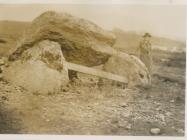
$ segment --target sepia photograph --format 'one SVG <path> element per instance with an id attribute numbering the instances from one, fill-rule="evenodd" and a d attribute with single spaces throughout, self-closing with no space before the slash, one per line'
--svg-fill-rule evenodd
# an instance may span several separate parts
<path id="1" fill-rule="evenodd" d="M 64 135 L 95 135 L 118 136 L 170 136 L 185 137 L 185 83 L 186 61 L 186 5 L 151 5 L 101 4 L 0 4 L 0 134 L 31 134 Z"/>

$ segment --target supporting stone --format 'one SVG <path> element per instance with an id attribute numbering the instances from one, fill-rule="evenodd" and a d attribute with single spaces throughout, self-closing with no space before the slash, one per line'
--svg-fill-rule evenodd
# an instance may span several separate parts
<path id="1" fill-rule="evenodd" d="M 3 70 L 3 75 L 5 79 L 11 83 L 24 88 L 33 93 L 42 94 L 49 94 L 53 93 L 58 92 L 61 90 L 61 86 L 62 86 L 66 85 L 69 81 L 68 72 L 68 70 L 63 63 L 65 60 L 62 53 L 60 46 L 57 42 L 55 42 L 47 40 L 44 40 L 36 44 L 31 48 L 25 51 L 19 60 L 12 62 L 9 67 L 5 68 L 4 72 Z"/>

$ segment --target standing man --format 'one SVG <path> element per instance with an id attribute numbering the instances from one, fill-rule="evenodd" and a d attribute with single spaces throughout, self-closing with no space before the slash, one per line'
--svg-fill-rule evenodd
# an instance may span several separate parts
<path id="1" fill-rule="evenodd" d="M 149 72 L 150 77 L 151 79 L 152 69 L 152 48 L 150 40 L 151 40 L 151 35 L 149 33 L 145 33 L 143 36 L 143 40 L 140 42 L 139 49 L 139 56 L 140 60 L 144 63 L 147 68 Z"/>

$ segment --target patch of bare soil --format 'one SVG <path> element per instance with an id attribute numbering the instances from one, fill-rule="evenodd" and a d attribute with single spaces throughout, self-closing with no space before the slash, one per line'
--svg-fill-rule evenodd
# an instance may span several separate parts
<path id="1" fill-rule="evenodd" d="M 178 54 L 162 52 L 154 52 L 154 62 L 153 83 L 151 88 L 144 89 L 142 88 L 127 89 L 116 83 L 107 82 L 103 85 L 98 84 L 98 79 L 84 75 L 84 78 L 75 81 L 71 83 L 66 87 L 62 88 L 61 92 L 57 94 L 39 95 L 36 93 L 29 93 L 23 88 L 14 86 L 4 81 L 0 81 L 0 133 L 12 133 L 57 134 L 66 134 L 107 135 L 151 135 L 150 130 L 152 128 L 159 128 L 162 132 L 158 135 L 177 136 L 184 136 L 184 122 L 185 92 L 185 53 Z"/>

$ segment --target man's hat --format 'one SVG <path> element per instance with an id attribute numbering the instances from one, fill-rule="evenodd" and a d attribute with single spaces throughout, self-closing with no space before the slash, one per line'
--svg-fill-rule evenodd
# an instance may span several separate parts
<path id="1" fill-rule="evenodd" d="M 143 36 L 144 37 L 152 37 L 151 34 L 146 32 Z"/>

